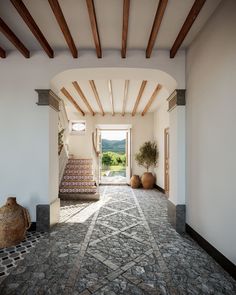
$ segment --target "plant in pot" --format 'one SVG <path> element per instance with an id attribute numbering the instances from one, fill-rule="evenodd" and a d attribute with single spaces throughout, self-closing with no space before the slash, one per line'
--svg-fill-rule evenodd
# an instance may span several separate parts
<path id="1" fill-rule="evenodd" d="M 142 185 L 144 189 L 152 189 L 154 185 L 155 181 L 155 177 L 154 176 L 149 170 L 151 167 L 155 167 L 157 165 L 158 155 L 158 151 L 156 142 L 147 141 L 140 148 L 138 153 L 136 154 L 135 155 L 135 159 L 139 166 L 140 166 L 144 167 L 147 171 L 143 174 L 141 179 Z"/>
<path id="2" fill-rule="evenodd" d="M 61 129 L 58 133 L 58 153 L 59 155 L 61 151 L 64 143 L 63 140 L 64 133 L 65 129 Z"/>

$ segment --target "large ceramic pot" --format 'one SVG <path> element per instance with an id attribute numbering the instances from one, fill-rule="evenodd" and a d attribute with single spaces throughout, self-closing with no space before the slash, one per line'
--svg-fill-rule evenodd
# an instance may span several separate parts
<path id="1" fill-rule="evenodd" d="M 130 184 L 132 188 L 139 188 L 141 184 L 141 181 L 139 176 L 137 175 L 133 175 L 130 180 Z"/>
<path id="2" fill-rule="evenodd" d="M 155 178 L 151 172 L 145 172 L 142 176 L 141 180 L 143 188 L 146 189 L 152 189 L 154 186 L 155 182 Z"/>
<path id="3" fill-rule="evenodd" d="M 0 248 L 9 247 L 17 244 L 24 240 L 26 231 L 31 225 L 30 217 L 28 211 L 28 210 L 17 204 L 15 197 L 9 197 L 5 205 L 0 208 Z"/>

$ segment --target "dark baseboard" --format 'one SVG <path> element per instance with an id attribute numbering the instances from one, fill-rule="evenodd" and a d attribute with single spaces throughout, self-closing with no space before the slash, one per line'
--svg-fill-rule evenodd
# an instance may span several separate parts
<path id="1" fill-rule="evenodd" d="M 165 194 L 165 190 L 159 186 L 155 184 L 154 187 L 158 190 L 164 194 Z"/>
<path id="2" fill-rule="evenodd" d="M 30 228 L 28 230 L 29 232 L 36 231 L 36 222 L 32 222 Z"/>
<path id="3" fill-rule="evenodd" d="M 202 248 L 212 257 L 232 276 L 236 281 L 236 265 L 233 263 L 220 252 L 206 240 L 192 228 L 187 224 L 186 225 L 186 231 Z"/>

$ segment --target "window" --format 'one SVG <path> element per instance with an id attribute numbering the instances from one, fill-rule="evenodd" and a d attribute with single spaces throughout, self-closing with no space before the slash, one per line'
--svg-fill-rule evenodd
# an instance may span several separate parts
<path id="1" fill-rule="evenodd" d="M 73 134 L 77 134 L 81 135 L 85 134 L 86 130 L 86 122 L 84 121 L 72 121 L 71 124 L 71 133 Z"/>

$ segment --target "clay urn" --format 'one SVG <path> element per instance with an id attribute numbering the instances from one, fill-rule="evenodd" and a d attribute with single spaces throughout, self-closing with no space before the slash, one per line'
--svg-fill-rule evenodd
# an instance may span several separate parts
<path id="1" fill-rule="evenodd" d="M 133 175 L 130 180 L 130 183 L 131 187 L 135 189 L 135 188 L 139 188 L 141 184 L 141 181 L 139 176 L 137 175 Z"/>
<path id="2" fill-rule="evenodd" d="M 155 183 L 155 179 L 154 175 L 150 172 L 145 172 L 142 176 L 141 180 L 143 188 L 146 189 L 153 189 Z"/>
<path id="3" fill-rule="evenodd" d="M 9 197 L 5 205 L 0 208 L 0 248 L 9 247 L 17 244 L 24 240 L 26 231 L 30 227 L 31 223 L 29 213 L 27 209 L 17 204 L 15 197 Z"/>

